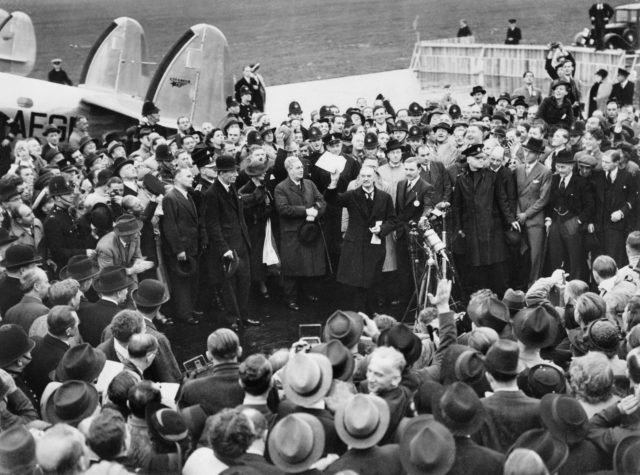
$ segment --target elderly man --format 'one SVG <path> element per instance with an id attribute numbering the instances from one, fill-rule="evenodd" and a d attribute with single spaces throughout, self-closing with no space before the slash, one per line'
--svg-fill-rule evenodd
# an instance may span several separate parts
<path id="1" fill-rule="evenodd" d="M 302 290 L 310 301 L 316 301 L 317 298 L 308 293 L 307 289 L 303 287 L 303 280 L 313 277 L 325 275 L 325 252 L 321 229 L 318 220 L 325 212 L 326 204 L 324 199 L 313 182 L 303 178 L 304 170 L 302 162 L 296 157 L 288 157 L 284 163 L 289 177 L 276 186 L 274 194 L 276 208 L 280 217 L 280 244 L 284 292 L 288 308 L 295 311 L 299 310 L 298 299 L 298 291 Z"/>
<path id="2" fill-rule="evenodd" d="M 18 239 L 15 242 L 31 246 L 35 249 L 38 254 L 42 254 L 41 245 L 44 245 L 44 234 L 43 225 L 40 219 L 36 218 L 31 208 L 25 204 L 21 204 L 12 212 L 12 216 L 10 234 Z"/>
<path id="3" fill-rule="evenodd" d="M 20 279 L 21 290 L 25 293 L 20 302 L 9 309 L 4 316 L 3 320 L 3 324 L 12 323 L 19 325 L 28 333 L 33 322 L 39 317 L 48 313 L 49 309 L 42 303 L 47 295 L 50 286 L 48 277 L 45 271 L 39 268 L 33 268 L 24 272 Z"/>
<path id="4" fill-rule="evenodd" d="M 6 270 L 3 277 L 0 280 L 0 315 L 4 315 L 9 309 L 19 302 L 23 295 L 21 288 L 21 279 L 24 273 L 31 269 L 35 268 L 37 263 L 41 260 L 35 253 L 31 247 L 20 244 L 13 244 L 6 250 L 4 259 L 0 262 L 0 266 Z"/>

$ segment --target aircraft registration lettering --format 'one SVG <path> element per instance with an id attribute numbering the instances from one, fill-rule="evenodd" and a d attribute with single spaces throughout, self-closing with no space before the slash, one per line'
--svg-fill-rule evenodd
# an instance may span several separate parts
<path id="1" fill-rule="evenodd" d="M 182 78 L 170 77 L 169 79 L 171 86 L 179 88 L 192 83 L 190 79 Z"/>
<path id="2" fill-rule="evenodd" d="M 45 126 L 51 124 L 59 128 L 61 132 L 61 141 L 66 140 L 70 124 L 73 120 L 64 115 L 56 114 L 48 114 L 40 112 L 17 110 L 14 119 L 18 133 L 25 137 L 29 137 L 33 136 L 36 130 L 41 133 Z"/>

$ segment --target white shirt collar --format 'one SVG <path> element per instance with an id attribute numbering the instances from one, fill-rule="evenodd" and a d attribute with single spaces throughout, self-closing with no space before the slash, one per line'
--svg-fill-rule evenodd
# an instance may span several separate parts
<path id="1" fill-rule="evenodd" d="M 414 179 L 410 181 L 408 181 L 408 186 L 409 188 L 413 188 L 417 182 L 420 177 L 419 176 Z"/>
<path id="2" fill-rule="evenodd" d="M 119 305 L 119 303 L 117 301 L 110 298 L 106 296 L 101 296 L 101 299 L 104 300 L 111 302 L 117 305 Z"/>
<path id="3" fill-rule="evenodd" d="M 605 292 L 609 292 L 613 289 L 615 282 L 616 275 L 612 277 L 601 281 L 598 287 L 601 293 Z"/>
<path id="4" fill-rule="evenodd" d="M 230 184 L 225 184 L 222 180 L 218 180 L 220 184 L 224 187 L 227 192 L 229 192 L 230 186 Z"/>
<path id="5" fill-rule="evenodd" d="M 615 181 L 616 178 L 618 173 L 618 169 L 617 167 L 609 173 L 609 179 Z"/>

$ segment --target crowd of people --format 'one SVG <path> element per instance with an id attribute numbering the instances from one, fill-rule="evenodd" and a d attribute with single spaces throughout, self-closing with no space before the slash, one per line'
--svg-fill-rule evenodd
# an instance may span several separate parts
<path id="1" fill-rule="evenodd" d="M 343 112 L 333 104 L 311 112 L 308 127 L 299 101 L 290 102 L 288 117 L 273 125 L 254 98 L 264 99 L 252 65 L 227 104 L 227 115 L 195 127 L 186 116 L 178 118 L 175 134 L 158 126 L 161 111 L 151 102 L 144 103 L 140 124 L 118 134 L 92 138 L 89 118 L 79 116 L 68 139 L 50 124 L 41 137 L 17 137 L 10 121 L 0 137 L 9 154 L 0 159 L 0 317 L 0 474 L 159 473 L 193 475 L 218 473 L 509 474 L 638 473 L 640 400 L 640 242 L 638 124 L 629 72 L 622 70 L 604 98 L 606 71 L 600 71 L 587 102 L 582 100 L 573 58 L 556 44 L 547 56 L 548 88 L 541 90 L 528 70 L 519 89 L 490 96 L 482 86 L 469 87 L 470 99 L 459 105 L 448 87 L 439 101 L 395 107 L 381 94 L 370 105 L 364 97 Z M 351 311 L 336 310 L 323 322 L 322 338 L 303 338 L 286 348 L 244 356 L 241 343 L 245 326 L 269 324 L 249 312 L 249 299 L 270 299 L 275 288 L 283 295 L 282 310 L 293 320 L 302 307 L 333 296 L 314 295 L 314 280 L 330 278 L 349 288 Z M 206 358 L 196 358 L 181 367 L 163 330 L 169 325 L 200 325 L 201 313 L 213 309 L 220 327 L 207 338 Z M 454 280 L 435 279 L 421 292 L 423 271 L 437 260 Z M 415 321 L 406 324 L 401 309 L 418 305 Z M 384 303 L 400 312 L 396 315 L 376 314 Z"/>

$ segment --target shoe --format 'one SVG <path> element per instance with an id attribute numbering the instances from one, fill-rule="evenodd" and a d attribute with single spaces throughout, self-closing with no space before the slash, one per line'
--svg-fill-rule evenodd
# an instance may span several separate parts
<path id="1" fill-rule="evenodd" d="M 288 309 L 294 311 L 299 311 L 300 309 L 299 305 L 295 302 L 289 302 L 287 305 Z"/>
<path id="2" fill-rule="evenodd" d="M 309 294 L 305 295 L 306 300 L 310 301 L 308 302 L 316 303 L 320 300 L 319 299 L 317 296 Z"/>
<path id="3" fill-rule="evenodd" d="M 401 304 L 401 300 L 397 299 L 395 299 L 390 302 L 391 306 L 397 306 Z"/>
<path id="4" fill-rule="evenodd" d="M 198 319 L 194 317 L 192 317 L 188 319 L 183 321 L 185 324 L 194 326 L 199 324 L 200 323 Z"/>
<path id="5" fill-rule="evenodd" d="M 253 319 L 247 318 L 242 320 L 244 325 L 255 326 L 260 326 L 261 324 L 261 322 Z"/>
<path id="6" fill-rule="evenodd" d="M 205 314 L 201 311 L 197 310 L 193 310 L 192 313 L 196 318 L 199 318 L 203 316 Z"/>

